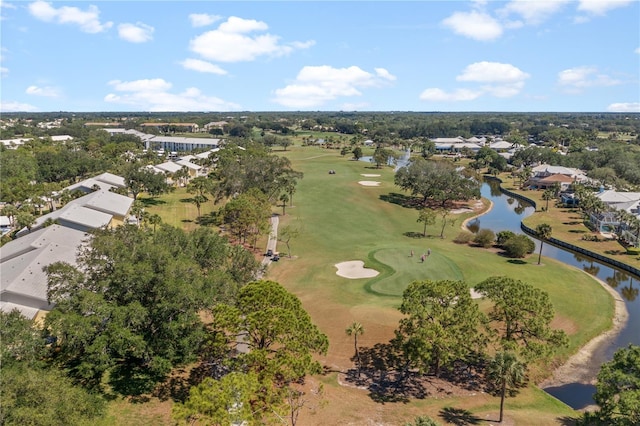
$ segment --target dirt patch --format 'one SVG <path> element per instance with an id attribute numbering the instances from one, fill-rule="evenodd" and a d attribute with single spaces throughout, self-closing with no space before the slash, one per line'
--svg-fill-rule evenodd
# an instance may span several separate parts
<path id="1" fill-rule="evenodd" d="M 564 331 L 568 335 L 572 335 L 577 332 L 579 328 L 577 324 L 569 318 L 556 315 L 550 324 L 553 329 L 560 329 Z"/>
<path id="2" fill-rule="evenodd" d="M 361 174 L 361 176 L 366 177 L 379 177 L 382 175 L 378 174 Z"/>
<path id="3" fill-rule="evenodd" d="M 379 272 L 373 269 L 368 268 L 364 268 L 364 261 L 346 261 L 348 262 L 343 262 L 333 265 L 338 269 L 336 273 L 339 276 L 346 278 L 352 279 L 369 278 L 377 276 Z"/>
<path id="4" fill-rule="evenodd" d="M 382 182 L 374 181 L 359 181 L 358 183 L 363 186 L 379 186 L 381 183 Z"/>

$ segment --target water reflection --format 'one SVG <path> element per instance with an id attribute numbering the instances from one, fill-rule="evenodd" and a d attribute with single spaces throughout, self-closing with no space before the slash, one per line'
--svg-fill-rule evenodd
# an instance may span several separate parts
<path id="1" fill-rule="evenodd" d="M 625 300 L 631 302 L 635 301 L 637 297 L 639 294 L 639 289 L 633 287 L 633 279 L 632 277 L 629 281 L 629 285 L 622 288 L 620 292 Z"/>
<path id="2" fill-rule="evenodd" d="M 617 291 L 625 301 L 626 306 L 629 313 L 628 322 L 609 347 L 602 349 L 603 359 L 611 359 L 616 349 L 630 345 L 628 344 L 640 345 L 640 295 L 639 286 L 637 282 L 640 278 L 614 268 L 583 255 L 562 249 L 549 244 L 544 244 L 542 254 L 583 270 L 606 283 Z M 484 183 L 481 188 L 482 196 L 489 199 L 493 202 L 493 208 L 486 214 L 469 223 L 469 230 L 485 228 L 498 232 L 504 230 L 508 230 L 518 233 L 522 233 L 520 226 L 522 220 L 534 212 L 534 208 L 525 203 L 505 195 L 499 192 L 499 187 L 492 182 L 492 184 Z M 567 385 L 553 390 L 552 394 L 572 407 L 580 407 L 592 403 L 592 389 L 587 387 L 576 393 L 576 386 Z M 539 248 L 539 243 L 536 239 L 536 253 Z M 494 189 L 498 187 L 498 194 Z"/>

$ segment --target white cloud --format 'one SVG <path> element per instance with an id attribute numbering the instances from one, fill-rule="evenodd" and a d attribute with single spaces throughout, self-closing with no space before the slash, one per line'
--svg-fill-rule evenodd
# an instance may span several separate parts
<path id="1" fill-rule="evenodd" d="M 189 15 L 189 19 L 193 27 L 200 27 L 209 25 L 213 23 L 222 19 L 222 16 L 217 15 L 203 14 L 198 14 L 194 13 Z"/>
<path id="2" fill-rule="evenodd" d="M 153 36 L 154 28 L 141 22 L 137 22 L 136 24 L 126 23 L 120 24 L 118 27 L 118 33 L 120 38 L 127 41 L 134 43 L 143 43 L 152 40 Z"/>
<path id="3" fill-rule="evenodd" d="M 99 18 L 100 12 L 98 8 L 94 5 L 90 5 L 85 12 L 76 7 L 63 6 L 56 9 L 51 3 L 39 0 L 29 4 L 28 9 L 32 16 L 42 21 L 48 22 L 52 22 L 60 24 L 69 24 L 78 25 L 83 32 L 90 33 L 97 33 L 105 31 L 110 28 L 114 23 L 110 22 L 101 23 Z"/>
<path id="4" fill-rule="evenodd" d="M 37 96 L 50 97 L 56 97 L 60 96 L 59 90 L 54 87 L 41 87 L 34 85 L 28 87 L 25 91 L 26 94 Z"/>
<path id="5" fill-rule="evenodd" d="M 38 108 L 32 105 L 24 103 L 13 101 L 0 101 L 0 111 L 5 112 L 33 112 L 38 110 Z"/>
<path id="6" fill-rule="evenodd" d="M 227 71 L 216 65 L 209 62 L 197 59 L 189 58 L 179 63 L 186 69 L 187 69 L 205 73 L 209 73 L 221 75 L 226 75 Z"/>
<path id="7" fill-rule="evenodd" d="M 511 97 L 520 93 L 524 86 L 525 82 L 531 75 L 510 64 L 494 62 L 483 61 L 471 64 L 466 67 L 461 74 L 456 77 L 457 81 L 482 84 L 477 88 L 473 89 L 458 89 L 448 92 L 438 88 L 429 88 L 421 93 L 420 99 L 430 101 L 466 101 L 473 100 L 483 95 L 488 95 L 501 98 Z"/>
<path id="8" fill-rule="evenodd" d="M 607 107 L 607 111 L 612 112 L 640 112 L 640 103 L 636 102 L 632 102 L 630 103 L 615 103 L 611 104 Z"/>
<path id="9" fill-rule="evenodd" d="M 497 13 L 505 19 L 511 14 L 518 15 L 524 22 L 521 24 L 532 25 L 538 25 L 550 18 L 553 15 L 561 10 L 570 0 L 533 1 L 529 0 L 514 0 L 505 5 L 505 7 L 498 10 Z M 513 22 L 509 26 L 514 27 Z"/>
<path id="10" fill-rule="evenodd" d="M 605 14 L 610 10 L 626 6 L 629 4 L 633 3 L 634 0 L 580 0 L 577 10 L 593 15 L 601 16 Z"/>
<path id="11" fill-rule="evenodd" d="M 125 92 L 123 93 L 110 93 L 105 96 L 104 102 L 127 105 L 139 110 L 148 111 L 224 111 L 239 110 L 240 106 L 234 103 L 228 102 L 216 97 L 204 95 L 198 88 L 187 88 L 181 93 L 168 93 L 173 84 L 162 79 L 145 79 L 126 82 L 115 80 L 109 82 L 116 92 Z"/>
<path id="12" fill-rule="evenodd" d="M 474 91 L 466 89 L 457 89 L 452 92 L 445 92 L 444 90 L 437 88 L 428 88 L 421 93 L 419 97 L 422 100 L 436 102 L 447 102 L 470 101 L 475 99 L 482 95 L 482 91 Z"/>
<path id="13" fill-rule="evenodd" d="M 500 23 L 488 14 L 476 11 L 469 12 L 457 12 L 442 21 L 443 24 L 457 34 L 474 39 L 482 41 L 490 41 L 498 38 L 503 34 L 503 29 Z"/>
<path id="14" fill-rule="evenodd" d="M 483 61 L 471 64 L 466 67 L 461 75 L 457 76 L 456 80 L 460 81 L 509 83 L 522 81 L 528 78 L 530 76 L 516 67 L 510 64 L 494 62 Z"/>
<path id="15" fill-rule="evenodd" d="M 634 51 L 636 54 L 640 54 L 640 47 L 639 47 L 634 50 Z"/>
<path id="16" fill-rule="evenodd" d="M 376 74 L 369 73 L 356 66 L 345 68 L 337 68 L 326 66 L 306 66 L 301 69 L 293 83 L 275 91 L 274 102 L 289 108 L 308 108 L 320 106 L 329 101 L 342 97 L 362 96 L 360 89 L 371 87 L 380 87 L 397 78 L 382 68 L 375 68 Z"/>
<path id="17" fill-rule="evenodd" d="M 558 73 L 558 83 L 566 92 L 573 93 L 580 93 L 583 89 L 591 87 L 603 87 L 617 85 L 622 83 L 621 81 L 614 79 L 608 75 L 599 73 L 598 69 L 594 67 L 583 66 L 564 70 Z"/>
<path id="18" fill-rule="evenodd" d="M 0 67 L 0 75 L 3 77 L 9 74 L 9 69 L 5 67 Z"/>
<path id="19" fill-rule="evenodd" d="M 160 78 L 154 79 L 144 79 L 127 82 L 125 82 L 118 80 L 113 80 L 109 82 L 109 85 L 113 86 L 115 90 L 119 91 L 142 92 L 149 92 L 164 91 L 171 88 L 172 84 Z"/>
<path id="20" fill-rule="evenodd" d="M 390 74 L 386 69 L 382 68 L 374 68 L 375 71 L 378 76 L 384 79 L 391 81 L 395 81 L 396 77 L 395 76 Z"/>
<path id="21" fill-rule="evenodd" d="M 269 34 L 249 35 L 249 33 L 266 31 L 268 27 L 265 22 L 234 17 L 230 17 L 215 30 L 206 32 L 196 37 L 190 41 L 190 50 L 200 55 L 205 59 L 222 62 L 231 62 L 252 61 L 261 56 L 281 56 L 289 54 L 295 49 L 308 48 L 314 42 L 295 42 L 288 44 L 280 44 L 280 37 Z"/>

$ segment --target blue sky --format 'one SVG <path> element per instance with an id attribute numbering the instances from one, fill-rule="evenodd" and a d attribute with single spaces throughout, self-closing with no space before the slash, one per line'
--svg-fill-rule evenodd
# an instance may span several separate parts
<path id="1" fill-rule="evenodd" d="M 215 1 L 9 1 L 1 0 L 1 111 L 461 111 L 640 112 L 640 4 L 639 0 L 471 1 L 412 1 L 376 2 L 354 1 L 281 1 L 235 2 Z"/>

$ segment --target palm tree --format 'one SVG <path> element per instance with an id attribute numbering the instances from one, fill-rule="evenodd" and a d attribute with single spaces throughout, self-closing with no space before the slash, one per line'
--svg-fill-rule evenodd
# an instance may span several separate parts
<path id="1" fill-rule="evenodd" d="M 149 216 L 148 222 L 153 226 L 153 231 L 155 234 L 156 228 L 156 226 L 162 222 L 162 221 L 161 217 L 157 214 L 152 214 L 154 215 Z"/>
<path id="2" fill-rule="evenodd" d="M 550 238 L 552 233 L 552 227 L 548 224 L 544 223 L 537 226 L 535 230 L 537 238 L 540 239 L 540 249 L 539 253 L 538 266 L 541 262 L 541 255 L 544 242 Z"/>
<path id="3" fill-rule="evenodd" d="M 357 361 L 358 376 L 360 373 L 360 368 L 361 366 L 359 352 L 358 348 L 357 341 L 358 336 L 364 334 L 364 328 L 362 324 L 358 322 L 354 321 L 345 331 L 348 336 L 354 336 L 354 344 L 356 363 Z"/>
<path id="4" fill-rule="evenodd" d="M 519 361 L 515 354 L 511 352 L 498 352 L 490 362 L 487 369 L 487 373 L 488 377 L 495 385 L 499 386 L 501 398 L 499 419 L 498 422 L 502 423 L 503 417 L 504 401 L 507 388 L 513 388 L 522 384 L 526 377 L 526 365 Z"/>
<path id="5" fill-rule="evenodd" d="M 546 204 L 545 211 L 548 211 L 549 209 L 549 201 L 555 198 L 555 194 L 553 189 L 549 188 L 544 191 L 542 195 L 542 199 L 546 201 Z"/>

